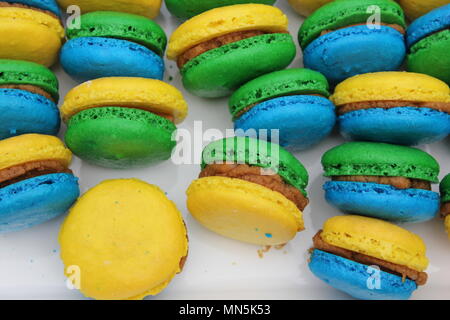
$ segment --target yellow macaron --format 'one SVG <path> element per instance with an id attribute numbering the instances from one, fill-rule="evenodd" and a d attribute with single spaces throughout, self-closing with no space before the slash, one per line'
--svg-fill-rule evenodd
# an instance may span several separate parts
<path id="1" fill-rule="evenodd" d="M 115 11 L 128 13 L 145 16 L 152 19 L 158 16 L 162 2 L 162 0 L 56 0 L 62 8 L 66 10 L 69 6 L 74 5 L 80 7 L 82 13 L 97 11 Z"/>
<path id="2" fill-rule="evenodd" d="M 59 237 L 61 248 L 61 257 L 65 266 L 65 272 L 74 285 L 79 284 L 79 289 L 85 296 L 103 300 L 142 299 L 149 295 L 155 295 L 163 290 L 177 273 L 181 272 L 188 252 L 187 232 L 180 212 L 158 187 L 136 179 L 107 180 L 88 191 L 72 208 L 61 229 Z"/>
<path id="3" fill-rule="evenodd" d="M 397 0 L 404 10 L 407 17 L 412 21 L 434 9 L 439 7 L 450 3 L 450 0 Z"/>
<path id="4" fill-rule="evenodd" d="M 333 0 L 288 0 L 289 3 L 293 8 L 296 12 L 304 16 L 308 16 L 318 9 L 322 6 L 332 1 Z"/>

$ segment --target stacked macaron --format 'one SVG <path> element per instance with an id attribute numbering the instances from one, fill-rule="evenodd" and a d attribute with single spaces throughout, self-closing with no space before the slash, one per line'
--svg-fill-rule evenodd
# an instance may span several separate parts
<path id="1" fill-rule="evenodd" d="M 442 203 L 441 208 L 441 215 L 445 220 L 445 226 L 450 239 L 450 174 L 448 174 L 441 182 L 440 186 L 441 200 Z"/>
<path id="2" fill-rule="evenodd" d="M 288 32 L 288 19 L 279 9 L 268 5 L 258 4 L 242 4 L 213 9 L 196 16 L 182 24 L 170 37 L 167 55 L 169 59 L 177 61 L 183 80 L 184 87 L 193 94 L 204 97 L 219 97 L 228 95 L 242 84 L 263 74 L 282 69 L 288 66 L 294 58 L 296 53 L 295 45 L 291 36 Z"/>

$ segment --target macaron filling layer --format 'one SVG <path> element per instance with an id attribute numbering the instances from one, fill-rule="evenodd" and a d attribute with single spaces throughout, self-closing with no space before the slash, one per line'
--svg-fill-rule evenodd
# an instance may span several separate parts
<path id="1" fill-rule="evenodd" d="M 349 103 L 343 105 L 337 106 L 338 112 L 340 115 L 354 111 L 361 110 L 373 109 L 378 108 L 385 109 L 389 109 L 401 107 L 427 108 L 432 109 L 450 114 L 450 103 L 446 102 L 431 102 L 409 101 L 383 100 L 379 101 L 368 101 Z"/>
<path id="2" fill-rule="evenodd" d="M 359 182 L 364 183 L 374 183 L 379 184 L 390 185 L 398 189 L 421 189 L 431 191 L 431 183 L 428 181 L 417 179 L 401 177 L 377 176 L 356 176 L 347 176 L 332 176 L 332 180 L 335 181 Z"/>
<path id="3" fill-rule="evenodd" d="M 264 169 L 260 167 L 243 164 L 220 164 L 214 163 L 212 164 L 208 164 L 200 173 L 199 178 L 203 178 L 213 176 L 218 176 L 239 179 L 258 184 L 272 190 L 280 193 L 295 204 L 300 211 L 303 211 L 308 204 L 309 200 L 300 190 L 289 184 L 279 175 L 272 172 L 268 169 Z"/>
<path id="4" fill-rule="evenodd" d="M 336 255 L 349 260 L 369 266 L 376 265 L 385 272 L 400 276 L 401 276 L 404 282 L 407 278 L 415 281 L 418 286 L 426 284 L 428 277 L 427 273 L 418 271 L 411 268 L 384 260 L 364 254 L 339 247 L 326 242 L 321 236 L 322 231 L 319 231 L 313 239 L 314 246 L 312 250 L 316 249 Z"/>
<path id="5" fill-rule="evenodd" d="M 442 203 L 440 212 L 442 217 L 444 217 L 444 218 L 450 215 L 450 202 L 445 202 L 447 203 Z"/>
<path id="6" fill-rule="evenodd" d="M 0 89 L 7 89 L 20 90 L 27 91 L 31 93 L 40 95 L 46 98 L 47 99 L 52 101 L 56 103 L 55 99 L 48 92 L 43 89 L 39 87 L 34 85 L 10 84 L 6 84 L 4 85 L 0 85 Z"/>

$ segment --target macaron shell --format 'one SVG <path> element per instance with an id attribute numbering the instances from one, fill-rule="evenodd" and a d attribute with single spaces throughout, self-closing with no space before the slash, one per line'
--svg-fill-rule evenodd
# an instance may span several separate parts
<path id="1" fill-rule="evenodd" d="M 374 271 L 368 266 L 316 249 L 312 253 L 309 264 L 309 267 L 312 273 L 324 282 L 338 290 L 342 291 L 357 299 L 372 300 L 407 300 L 417 288 L 416 283 L 408 278 L 404 282 L 401 277 L 379 270 L 379 275 L 378 279 L 382 282 L 380 288 L 369 289 L 368 284 L 376 285 Z M 375 281 L 369 282 L 372 276 Z"/>
<path id="2" fill-rule="evenodd" d="M 36 133 L 54 135 L 58 133 L 60 126 L 60 119 L 59 112 L 54 102 L 40 95 L 31 93 L 27 91 L 11 89 L 0 89 L 0 139 L 3 139 L 18 135 L 29 133 Z"/>
<path id="3" fill-rule="evenodd" d="M 449 174 L 445 176 L 445 178 L 441 181 L 440 185 L 441 201 L 444 202 L 450 202 L 450 174 Z"/>
<path id="4" fill-rule="evenodd" d="M 234 125 L 237 135 L 258 133 L 265 129 L 268 130 L 268 140 L 272 140 L 271 130 L 279 130 L 279 139 L 280 145 L 292 150 L 301 150 L 306 149 L 318 143 L 329 135 L 334 126 L 336 119 L 334 105 L 327 99 L 316 96 L 300 95 L 298 96 L 289 96 L 272 99 L 261 103 L 255 106 L 235 121 Z"/>
<path id="5" fill-rule="evenodd" d="M 296 48 L 291 36 L 288 34 L 268 34 L 249 38 L 214 49 L 200 55 L 186 63 L 181 71 L 183 78 L 184 87 L 193 94 L 203 97 L 221 97 L 229 95 L 241 85 L 250 80 L 264 74 L 286 68 L 292 61 L 295 57 L 296 52 Z"/>
<path id="6" fill-rule="evenodd" d="M 439 194 L 431 191 L 416 189 L 398 189 L 392 186 L 373 183 L 343 182 L 336 181 L 331 181 L 324 184 L 325 198 L 328 203 L 342 211 L 347 213 L 363 215 L 399 223 L 413 223 L 424 222 L 435 218 L 438 214 L 440 205 Z"/>
<path id="7" fill-rule="evenodd" d="M 445 219 L 445 227 L 448 234 L 450 240 L 450 216 L 447 216 Z"/>
<path id="8" fill-rule="evenodd" d="M 322 6 L 332 1 L 333 0 L 288 0 L 289 3 L 296 12 L 306 17 L 313 13 L 316 10 Z"/>
<path id="9" fill-rule="evenodd" d="M 229 238 L 258 245 L 273 245 L 284 244 L 293 239 L 299 231 L 304 230 L 302 214 L 295 205 L 281 194 L 259 185 L 242 180 L 223 177 L 208 177 L 193 181 L 187 192 L 187 207 L 196 220 L 212 231 Z"/>
<path id="10" fill-rule="evenodd" d="M 324 35 L 311 42 L 304 51 L 304 63 L 305 67 L 318 71 L 325 75 L 330 82 L 335 84 L 355 75 L 373 72 L 398 70 L 402 64 L 406 53 L 406 48 L 404 42 L 404 38 L 402 34 L 390 27 L 382 26 L 378 29 L 370 29 L 365 25 L 361 26 L 355 26 L 337 30 Z"/>
<path id="11" fill-rule="evenodd" d="M 6 2 L 16 4 L 21 4 L 43 10 L 49 11 L 58 16 L 61 16 L 61 12 L 55 0 L 6 0 Z"/>
<path id="12" fill-rule="evenodd" d="M 361 141 L 374 141 L 413 146 L 432 143 L 445 139 L 450 133 L 450 114 L 433 109 L 409 107 L 400 107 L 388 109 L 374 108 L 370 109 L 353 111 L 340 116 L 339 119 L 340 133 L 347 139 Z"/>
<path id="13" fill-rule="evenodd" d="M 407 17 L 412 21 L 432 10 L 443 5 L 448 4 L 448 0 L 425 0 L 427 1 L 419 0 L 397 0 L 400 4 L 404 10 Z"/>
<path id="14" fill-rule="evenodd" d="M 62 174 L 51 174 L 24 180 L 0 189 L 0 233 L 15 232 L 43 223 L 65 213 L 75 201 L 79 195 L 78 179 L 70 174 Z"/>
<path id="15" fill-rule="evenodd" d="M 62 47 L 60 61 L 65 71 L 75 79 L 81 82 L 104 77 L 138 77 L 162 80 L 164 75 L 164 62 L 162 58 L 152 51 L 141 45 L 126 40 L 97 37 L 84 37 L 74 39 L 69 41 Z"/>

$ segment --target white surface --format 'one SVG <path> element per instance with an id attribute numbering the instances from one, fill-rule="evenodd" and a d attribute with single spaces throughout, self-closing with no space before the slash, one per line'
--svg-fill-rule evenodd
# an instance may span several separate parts
<path id="1" fill-rule="evenodd" d="M 176 165 L 169 161 L 156 166 L 140 170 L 115 171 L 92 166 L 75 158 L 72 168 L 80 179 L 82 193 L 106 179 L 135 177 L 160 186 L 177 205 L 185 217 L 190 239 L 190 254 L 183 273 L 177 276 L 167 289 L 154 299 L 348 299 L 349 297 L 326 285 L 312 275 L 307 267 L 307 251 L 311 245 L 312 236 L 319 230 L 326 219 L 341 214 L 325 202 L 322 189 L 323 180 L 320 162 L 321 155 L 328 149 L 344 141 L 336 134 L 311 150 L 296 154 L 310 172 L 310 183 L 308 187 L 311 203 L 303 213 L 307 230 L 301 233 L 282 250 L 273 249 L 260 258 L 257 253 L 258 247 L 227 239 L 205 230 L 188 214 L 185 204 L 185 190 L 198 175 L 199 165 Z M 19 233 L 0 235 L 0 299 L 82 299 L 80 292 L 66 289 L 62 263 L 59 258 L 58 233 L 63 217 Z M 447 238 L 441 219 L 430 222 L 418 225 L 405 225 L 405 227 L 423 237 L 428 245 L 428 256 L 431 262 L 428 272 L 430 277 L 428 284 L 415 292 L 413 299 L 450 299 L 450 278 L 447 273 L 450 268 L 450 242 Z M 203 129 L 216 128 L 224 132 L 232 127 L 226 99 L 208 100 L 195 97 L 183 91 L 190 107 L 190 115 L 180 127 L 193 131 L 194 121 L 203 121 Z M 422 148 L 437 158 L 442 168 L 441 179 L 450 169 L 450 144 L 448 140 Z M 296 37 L 301 18 L 294 13 L 285 1 L 278 1 L 278 6 L 289 15 L 291 33 Z M 164 8 L 158 21 L 169 35 L 179 22 L 168 15 Z M 173 63 L 167 63 L 166 79 L 174 78 L 170 83 L 183 90 L 177 68 Z M 61 98 L 76 84 L 57 67 L 57 74 L 61 83 Z M 300 52 L 291 66 L 296 67 L 301 66 Z"/>

